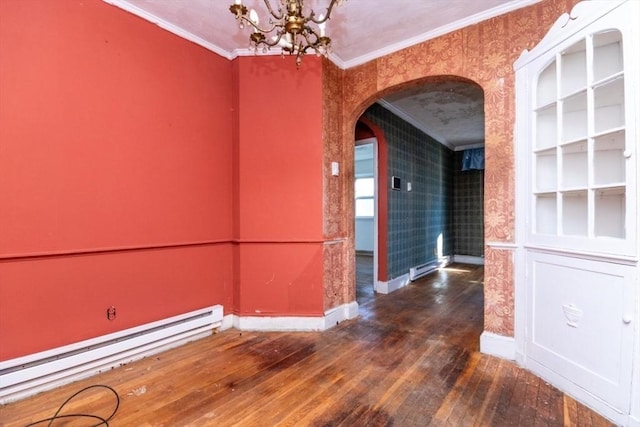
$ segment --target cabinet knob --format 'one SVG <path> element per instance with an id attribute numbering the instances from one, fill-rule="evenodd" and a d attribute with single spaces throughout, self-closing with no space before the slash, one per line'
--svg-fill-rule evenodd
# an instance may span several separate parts
<path id="1" fill-rule="evenodd" d="M 622 319 L 624 324 L 630 324 L 632 320 L 632 316 L 628 314 L 625 314 Z"/>
<path id="2" fill-rule="evenodd" d="M 624 150 L 623 155 L 626 158 L 630 158 L 632 155 L 632 151 L 630 150 Z"/>

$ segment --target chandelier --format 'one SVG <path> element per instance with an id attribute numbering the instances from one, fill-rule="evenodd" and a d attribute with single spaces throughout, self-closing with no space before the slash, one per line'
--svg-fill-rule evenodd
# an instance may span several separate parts
<path id="1" fill-rule="evenodd" d="M 325 13 L 317 17 L 312 9 L 307 16 L 304 16 L 303 6 L 304 0 L 279 0 L 279 5 L 277 11 L 273 9 L 269 0 L 263 0 L 270 15 L 268 25 L 260 26 L 258 13 L 253 9 L 249 10 L 242 4 L 242 0 L 237 0 L 228 8 L 238 21 L 241 29 L 245 28 L 245 22 L 254 30 L 250 36 L 250 46 L 256 53 L 260 47 L 265 54 L 272 47 L 276 46 L 281 48 L 282 56 L 286 52 L 290 55 L 296 55 L 296 66 L 300 67 L 302 56 L 310 50 L 318 55 L 327 56 L 331 51 L 331 39 L 325 35 L 325 24 L 329 19 L 334 6 L 339 5 L 344 0 L 331 0 Z"/>

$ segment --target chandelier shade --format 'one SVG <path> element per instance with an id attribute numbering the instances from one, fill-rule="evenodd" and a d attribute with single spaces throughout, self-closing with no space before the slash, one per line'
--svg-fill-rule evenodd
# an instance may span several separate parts
<path id="1" fill-rule="evenodd" d="M 311 51 L 318 55 L 327 56 L 331 51 L 331 40 L 325 33 L 325 27 L 335 6 L 341 4 L 343 0 L 331 0 L 324 13 L 317 16 L 314 11 L 310 10 L 305 17 L 304 0 L 278 0 L 279 4 L 275 10 L 271 4 L 270 0 L 263 0 L 269 15 L 268 23 L 261 26 L 258 12 L 254 9 L 249 9 L 242 4 L 242 0 L 236 0 L 229 9 L 239 23 L 241 29 L 248 25 L 253 31 L 249 37 L 250 41 L 250 47 L 257 53 L 260 48 L 264 54 L 273 47 L 279 47 L 283 55 L 287 53 L 296 56 L 296 67 L 300 66 L 303 55 Z"/>

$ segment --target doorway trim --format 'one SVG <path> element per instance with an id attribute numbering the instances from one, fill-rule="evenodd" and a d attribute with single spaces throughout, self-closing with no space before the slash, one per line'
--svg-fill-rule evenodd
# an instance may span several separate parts
<path id="1" fill-rule="evenodd" d="M 387 252 L 388 206 L 388 199 L 386 191 L 381 191 L 381 189 L 386 190 L 388 177 L 387 150 L 387 143 L 382 129 L 373 122 L 365 117 L 360 116 L 355 122 L 359 121 L 370 129 L 374 135 L 372 139 L 374 142 L 374 180 L 375 184 L 374 201 L 374 288 L 376 292 L 380 292 L 387 283 L 388 277 Z"/>

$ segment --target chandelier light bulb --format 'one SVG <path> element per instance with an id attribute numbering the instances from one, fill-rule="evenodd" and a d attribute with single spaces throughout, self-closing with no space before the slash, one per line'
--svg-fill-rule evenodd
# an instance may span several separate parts
<path id="1" fill-rule="evenodd" d="M 255 9 L 252 8 L 249 13 L 249 18 L 255 25 L 256 27 L 259 23 L 259 18 L 258 14 Z M 255 31 L 258 32 L 258 28 L 255 28 Z"/>
<path id="2" fill-rule="evenodd" d="M 250 39 L 256 53 L 259 46 L 265 54 L 273 46 L 280 46 L 282 54 L 296 55 L 296 65 L 299 66 L 304 55 L 312 52 L 320 56 L 327 56 L 331 51 L 331 39 L 326 36 L 326 24 L 334 8 L 345 0 L 329 0 L 325 13 L 316 16 L 313 10 L 303 13 L 303 0 L 279 0 L 280 5 L 275 11 L 270 0 L 263 0 L 269 14 L 268 25 L 264 27 L 259 27 L 259 15 L 255 9 L 248 10 L 246 6 L 242 5 L 242 0 L 234 0 L 234 4 L 228 8 L 238 21 L 241 29 L 247 24 L 253 29 Z"/>
<path id="3" fill-rule="evenodd" d="M 319 24 L 318 25 L 318 26 L 320 30 L 320 35 L 321 37 L 325 37 L 326 36 L 325 32 L 326 28 L 326 21 Z M 324 15 L 320 15 L 319 19 L 321 22 L 324 18 Z"/>

